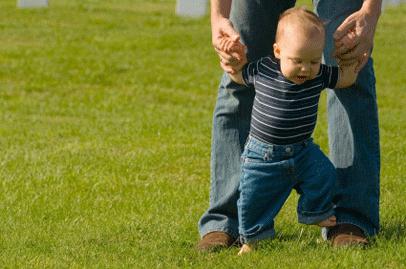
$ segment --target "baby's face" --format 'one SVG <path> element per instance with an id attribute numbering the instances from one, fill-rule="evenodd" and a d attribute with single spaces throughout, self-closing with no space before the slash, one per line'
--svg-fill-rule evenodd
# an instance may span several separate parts
<path id="1" fill-rule="evenodd" d="M 324 43 L 324 38 L 322 35 L 311 38 L 312 39 L 305 38 L 300 35 L 291 36 L 284 35 L 274 46 L 275 57 L 279 59 L 282 73 L 287 79 L 297 84 L 301 84 L 308 80 L 315 78 L 319 71 L 322 58 Z"/>

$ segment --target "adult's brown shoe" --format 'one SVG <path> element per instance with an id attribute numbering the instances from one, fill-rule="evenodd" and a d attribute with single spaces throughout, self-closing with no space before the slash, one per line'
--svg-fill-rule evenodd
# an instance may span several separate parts
<path id="1" fill-rule="evenodd" d="M 237 241 L 228 234 L 224 232 L 214 231 L 216 232 L 211 232 L 203 236 L 203 237 L 199 242 L 197 246 L 198 251 L 207 252 L 216 251 L 221 249 L 230 247 Z"/>
<path id="2" fill-rule="evenodd" d="M 331 242 L 332 246 L 336 247 L 355 246 L 364 246 L 368 244 L 368 241 L 362 230 L 358 227 L 354 225 L 350 224 L 339 224 L 329 230 L 328 234 L 328 238 Z"/>

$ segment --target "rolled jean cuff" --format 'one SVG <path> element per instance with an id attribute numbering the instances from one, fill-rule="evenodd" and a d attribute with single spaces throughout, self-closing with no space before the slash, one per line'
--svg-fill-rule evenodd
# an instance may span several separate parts
<path id="1" fill-rule="evenodd" d="M 367 236 L 371 237 L 376 235 L 379 231 L 379 227 L 375 228 L 370 224 L 366 222 L 359 219 L 356 219 L 350 215 L 340 212 L 336 212 L 337 222 L 337 224 L 351 224 L 356 226 L 362 230 L 366 236 Z"/>
<path id="2" fill-rule="evenodd" d="M 253 243 L 258 241 L 267 239 L 272 238 L 275 236 L 275 230 L 273 229 L 269 229 L 271 230 L 266 230 L 260 233 L 253 236 L 248 236 L 240 235 L 240 241 L 242 244 L 249 243 Z"/>
<path id="3" fill-rule="evenodd" d="M 327 211 L 323 213 L 317 212 L 318 213 L 304 212 L 299 212 L 298 215 L 298 222 L 304 224 L 310 225 L 320 223 L 320 222 L 325 220 L 334 215 L 334 209 L 332 208 Z"/>
<path id="4" fill-rule="evenodd" d="M 363 231 L 364 235 L 369 237 L 376 236 L 376 234 L 379 232 L 375 229 L 369 230 L 364 227 L 367 227 L 359 222 L 351 220 L 339 220 L 338 218 L 337 223 L 337 225 L 342 224 L 350 224 L 355 226 L 359 228 Z M 323 240 L 328 240 L 328 233 L 330 229 L 329 227 L 323 227 L 321 233 Z"/>

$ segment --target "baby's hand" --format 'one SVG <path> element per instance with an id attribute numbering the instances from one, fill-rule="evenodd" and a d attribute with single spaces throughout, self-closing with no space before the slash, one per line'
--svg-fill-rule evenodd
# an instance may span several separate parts
<path id="1" fill-rule="evenodd" d="M 224 36 L 220 42 L 220 49 L 227 53 L 238 52 L 236 51 L 244 50 L 245 48 L 245 46 L 241 44 L 241 43 L 239 40 L 235 41 L 230 38 Z"/>
<path id="2" fill-rule="evenodd" d="M 230 38 L 224 36 L 220 42 L 220 50 L 230 55 L 236 56 L 236 58 L 241 60 L 242 59 L 244 58 L 246 53 L 245 50 L 246 47 L 241 43 L 239 39 L 235 41 Z"/>
<path id="3" fill-rule="evenodd" d="M 355 57 L 349 57 L 353 51 L 354 47 L 353 43 L 356 37 L 356 34 L 354 30 L 349 30 L 345 36 L 344 36 L 339 40 L 335 40 L 334 44 L 335 48 L 333 54 L 337 61 L 339 65 L 344 66 L 350 66 L 356 63 L 358 63 L 358 59 Z M 347 59 L 344 60 L 343 57 Z"/>
<path id="4" fill-rule="evenodd" d="M 335 44 L 337 47 L 341 47 L 344 46 L 344 48 L 350 49 L 348 50 L 355 48 L 354 43 L 357 37 L 356 33 L 354 29 L 351 29 L 347 31 L 346 35 L 345 35 L 339 40 L 335 40 Z"/>
<path id="5" fill-rule="evenodd" d="M 247 63 L 246 52 L 245 53 L 246 48 L 240 41 L 239 39 L 232 39 L 228 37 L 222 37 L 219 43 L 219 46 L 215 49 L 220 57 L 220 65 L 223 69 L 225 71 L 230 74 L 235 74 L 242 69 L 243 65 Z"/>

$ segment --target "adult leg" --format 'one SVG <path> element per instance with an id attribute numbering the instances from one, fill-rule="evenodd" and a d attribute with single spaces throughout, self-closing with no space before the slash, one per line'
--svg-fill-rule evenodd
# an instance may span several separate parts
<path id="1" fill-rule="evenodd" d="M 375 87 L 375 80 L 372 59 L 369 59 L 367 65 L 362 69 L 356 82 L 350 89 L 333 91 L 329 91 L 328 96 L 329 142 L 331 159 L 337 169 L 337 181 L 335 197 L 337 223 L 346 225 L 338 225 L 335 230 L 341 233 L 352 233 L 360 235 L 364 234 L 371 236 L 375 235 L 379 229 L 379 183 L 380 161 L 378 118 Z M 343 0 L 339 1 L 333 0 L 318 0 L 314 1 L 318 15 L 328 22 L 326 29 L 327 33 L 326 48 L 324 52 L 325 60 L 328 64 L 334 64 L 331 54 L 333 47 L 332 34 L 344 19 L 361 7 L 362 0 Z M 361 232 L 354 227 L 361 228 Z"/>
<path id="2" fill-rule="evenodd" d="M 211 162 L 211 176 L 210 205 L 199 221 L 199 233 L 203 238 L 197 247 L 202 250 L 207 250 L 219 246 L 229 246 L 232 241 L 238 237 L 238 226 L 236 202 L 238 198 L 238 189 L 240 174 L 240 157 L 249 129 L 251 111 L 254 94 L 253 90 L 233 83 L 225 73 L 220 85 L 213 121 Z M 236 30 L 240 32 L 242 40 L 247 46 L 248 59 L 254 60 L 271 53 L 278 17 L 282 11 L 294 5 L 294 1 L 266 1 L 232 0 L 231 19 Z M 214 232 L 222 232 L 214 237 L 208 237 Z"/>
<path id="3" fill-rule="evenodd" d="M 214 231 L 226 233 L 235 239 L 238 237 L 238 225 L 237 208 L 238 190 L 240 174 L 240 158 L 243 146 L 248 135 L 252 103 L 254 95 L 254 91 L 231 82 L 229 76 L 224 74 L 220 87 L 214 114 L 212 136 L 211 165 L 211 177 L 210 204 L 209 208 L 200 219 L 199 224 L 199 230 L 201 237 Z"/>

